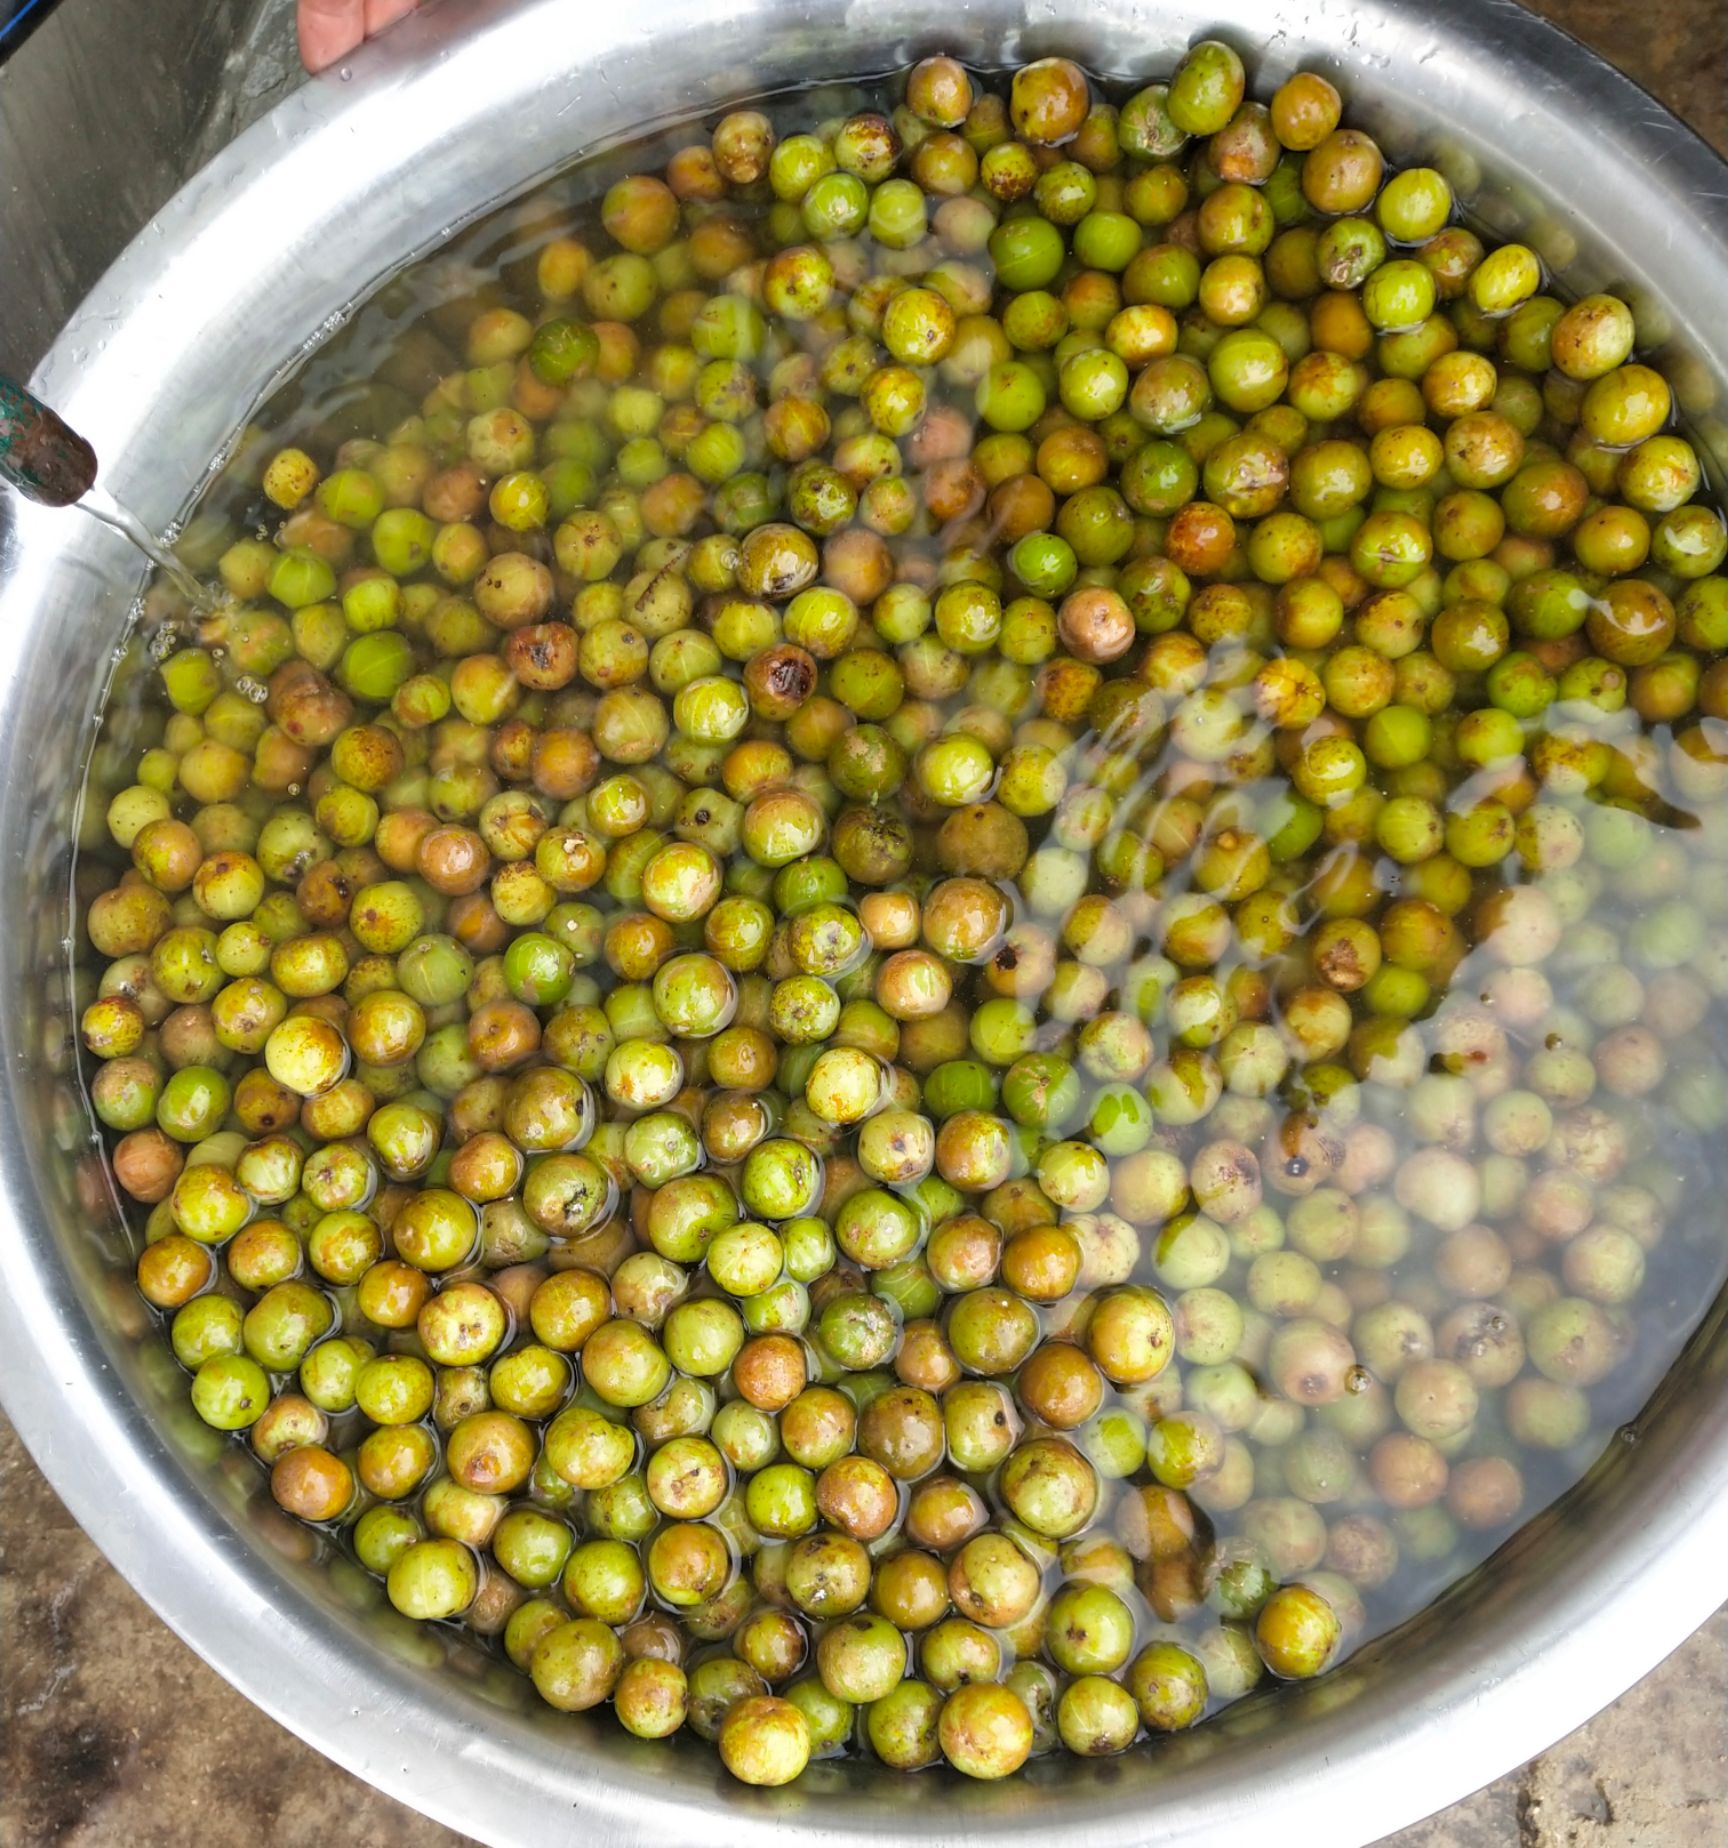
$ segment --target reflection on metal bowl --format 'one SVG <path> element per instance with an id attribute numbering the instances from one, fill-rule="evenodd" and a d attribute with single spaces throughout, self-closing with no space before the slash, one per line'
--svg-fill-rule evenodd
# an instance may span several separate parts
<path id="1" fill-rule="evenodd" d="M 11 877 L 2 951 L 10 1005 L 0 1025 L 12 1085 L 0 1116 L 0 1333 L 6 1405 L 60 1493 L 137 1589 L 243 1692 L 358 1774 L 487 1842 L 687 1843 L 705 1829 L 831 1844 L 1038 1840 L 1074 1844 L 1241 1842 L 1271 1819 L 1287 1840 L 1361 1843 L 1461 1795 L 1550 1742 L 1644 1673 L 1728 1592 L 1728 1350 L 1716 1305 L 1636 1426 L 1576 1492 L 1526 1526 L 1476 1578 L 1315 1685 L 1245 1702 L 1202 1729 L 1107 1763 L 1046 1759 L 1001 1787 L 887 1775 L 861 1761 L 823 1762 L 787 1791 L 760 1794 L 732 1784 L 699 1741 L 664 1747 L 540 1707 L 523 1678 L 453 1635 L 396 1618 L 371 1580 L 273 1507 L 249 1457 L 197 1422 L 173 1358 L 153 1339 L 77 1084 L 68 1004 L 74 802 L 93 718 L 138 576 L 117 540 L 32 508 L 0 540 L 0 835 Z M 1728 451 L 1717 400 L 1728 357 L 1719 304 L 1728 293 L 1728 170 L 1627 82 L 1508 2 L 1464 0 L 1444 13 L 1396 0 L 1319 0 L 1290 14 L 1268 7 L 978 3 L 937 24 L 909 0 L 814 1 L 798 10 L 699 0 L 573 16 L 555 0 L 447 0 L 334 78 L 296 93 L 197 176 L 99 286 L 56 343 L 36 382 L 106 458 L 105 482 L 155 526 L 176 518 L 281 366 L 342 322 L 355 293 L 473 216 L 575 159 L 650 128 L 809 79 L 856 80 L 940 47 L 989 67 L 1058 50 L 1122 79 L 1166 71 L 1190 38 L 1220 30 L 1249 52 L 1262 86 L 1300 63 L 1327 69 L 1393 155 L 1441 164 L 1482 224 L 1532 243 L 1571 293 L 1606 284 L 1663 307 L 1662 361 L 1697 437 L 1715 455 Z"/>

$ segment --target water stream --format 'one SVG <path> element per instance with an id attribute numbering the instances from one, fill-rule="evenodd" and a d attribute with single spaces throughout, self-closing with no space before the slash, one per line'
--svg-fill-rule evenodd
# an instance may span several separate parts
<path id="1" fill-rule="evenodd" d="M 134 513 L 100 486 L 92 486 L 76 504 L 79 509 L 124 536 L 163 573 L 194 608 L 207 607 L 212 595 L 161 540 L 155 536 Z"/>

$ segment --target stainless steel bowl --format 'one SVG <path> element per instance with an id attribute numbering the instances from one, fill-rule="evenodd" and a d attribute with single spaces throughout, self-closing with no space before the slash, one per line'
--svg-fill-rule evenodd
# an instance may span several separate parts
<path id="1" fill-rule="evenodd" d="M 1718 1302 L 1641 1419 L 1578 1492 L 1522 1530 L 1485 1573 L 1318 1684 L 1239 1706 L 1197 1732 L 1107 1763 L 1045 1760 L 1003 1787 L 877 1774 L 861 1763 L 822 1764 L 782 1793 L 733 1785 L 705 1746 L 645 1746 L 604 1720 L 553 1715 L 515 1674 L 453 1639 L 396 1620 L 370 1583 L 274 1512 L 250 1459 L 204 1432 L 130 1285 L 130 1259 L 77 1089 L 67 1003 L 75 804 L 92 721 L 140 574 L 131 555 L 76 517 L 17 508 L 0 542 L 1 1044 L 10 1081 L 0 1108 L 0 1385 L 7 1409 L 55 1487 L 132 1585 L 242 1692 L 356 1774 L 489 1843 L 686 1844 L 702 1834 L 830 1844 L 1005 1842 L 1220 1845 L 1259 1837 L 1347 1848 L 1438 1808 L 1543 1748 L 1647 1672 L 1728 1593 L 1728 1348 Z M 937 47 L 994 66 L 1061 49 L 1112 77 L 1164 72 L 1190 38 L 1221 30 L 1248 52 L 1263 86 L 1303 62 L 1329 70 L 1396 157 L 1437 160 L 1486 226 L 1521 230 L 1573 290 L 1610 282 L 1633 295 L 1699 436 L 1723 454 L 1717 383 L 1728 376 L 1728 169 L 1632 84 L 1507 0 L 1315 0 L 1286 9 L 1257 0 L 969 0 L 937 17 L 919 0 L 687 0 L 577 9 L 559 0 L 445 0 L 340 73 L 296 93 L 195 178 L 124 255 L 60 336 L 36 381 L 107 458 L 105 481 L 152 524 L 174 519 L 281 364 L 338 325 L 356 290 L 530 181 L 636 130 L 809 78 L 879 74 Z"/>

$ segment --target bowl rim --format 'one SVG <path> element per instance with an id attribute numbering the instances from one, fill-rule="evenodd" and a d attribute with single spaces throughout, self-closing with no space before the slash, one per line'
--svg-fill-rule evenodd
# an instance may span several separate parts
<path id="1" fill-rule="evenodd" d="M 260 1549 L 246 1550 L 115 1373 L 41 1211 L 27 1210 L 36 1152 L 10 1087 L 0 1111 L 0 1401 L 51 1485 L 118 1570 L 174 1631 L 256 1705 L 340 1764 L 414 1808 L 487 1841 L 688 1842 L 697 1810 L 726 1804 L 778 1842 L 886 1844 L 975 1840 L 934 1806 L 858 1805 L 840 1815 L 790 1796 L 600 1768 L 583 1777 L 563 1818 L 523 1781 L 529 1758 L 425 1707 L 405 1673 L 358 1665 L 325 1615 L 285 1584 Z M 1270 1734 L 1251 1747 L 1238 1782 L 1222 1791 L 1175 1772 L 1155 1821 L 1160 1841 L 1223 1845 L 1269 1814 L 1295 1842 L 1362 1843 L 1446 1805 L 1533 1755 L 1601 1708 L 1675 1648 L 1728 1592 L 1728 1392 L 1663 1441 L 1667 1493 L 1653 1509 L 1609 1509 L 1597 1534 L 1541 1588 L 1511 1652 L 1472 1632 L 1406 1710 L 1306 1721 L 1302 1751 Z M 176 194 L 89 295 L 36 372 L 37 388 L 120 459 L 142 416 L 104 396 L 116 381 L 136 389 L 150 345 L 193 300 L 186 256 L 235 236 L 234 197 L 269 163 L 338 161 L 355 142 L 362 113 L 384 104 L 475 127 L 476 108 L 454 77 L 456 45 L 469 82 L 531 54 L 560 0 L 442 0 L 332 73 L 293 92 Z M 1714 208 L 1706 259 L 1728 284 L 1728 166 L 1669 111 L 1571 36 L 1506 0 L 1453 0 L 1445 30 L 1475 32 L 1533 73 L 1546 91 L 1616 124 L 1617 147 L 1683 195 Z M 57 556 L 79 546 L 37 509 L 21 510 L 0 544 L 0 633 L 19 621 Z M 1044 1803 L 1010 1797 L 990 1811 L 989 1828 L 1012 1840 L 1124 1844 L 1153 1822 L 1109 1804 L 1058 1821 Z M 732 15 L 724 0 L 662 0 L 642 32 L 715 31 Z M 1315 0 L 1312 11 L 1423 20 L 1424 0 Z M 317 217 L 279 171 L 265 192 L 301 231 Z M 16 696 L 21 644 L 0 641 L 0 714 Z M 1352 1776 L 1288 1781 L 1314 1754 L 1348 1761 Z M 492 191 L 459 219 L 464 224 L 536 182 L 533 175 Z M 151 503 L 176 490 L 138 475 L 139 499 L 165 519 L 176 510 Z M 1057 21 L 1028 0 L 1027 30 L 1057 31 Z M 0 788 L 17 791 L 17 768 L 5 743 Z M 0 1044 L 19 1070 L 15 1027 L 2 1021 Z M 229 437 L 230 421 L 218 406 L 209 450 Z M 333 278 L 308 285 L 341 305 Z M 488 1782 L 510 1783 L 502 1813 Z"/>

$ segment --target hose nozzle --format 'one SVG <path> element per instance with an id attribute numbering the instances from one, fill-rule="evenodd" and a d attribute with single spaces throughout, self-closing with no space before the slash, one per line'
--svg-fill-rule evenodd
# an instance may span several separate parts
<path id="1" fill-rule="evenodd" d="M 17 382 L 0 373 L 0 479 L 31 500 L 51 507 L 68 506 L 80 500 L 95 482 L 99 463 L 91 445 Z"/>

